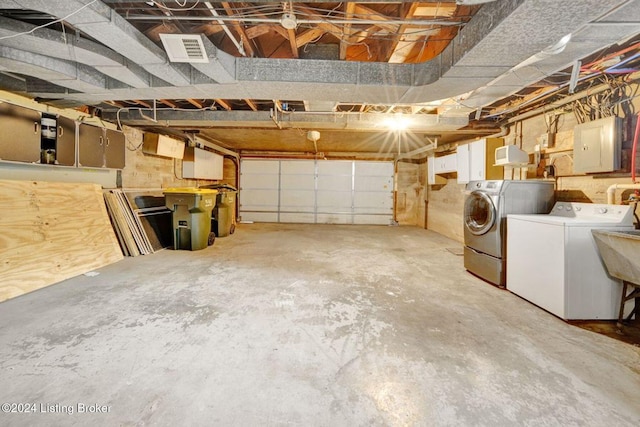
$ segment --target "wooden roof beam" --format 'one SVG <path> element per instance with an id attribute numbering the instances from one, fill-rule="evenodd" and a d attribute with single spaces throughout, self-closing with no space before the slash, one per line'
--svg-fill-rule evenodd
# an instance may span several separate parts
<path id="1" fill-rule="evenodd" d="M 186 101 L 198 108 L 201 109 L 205 108 L 204 107 L 204 105 L 198 101 L 194 99 L 187 99 Z"/>
<path id="2" fill-rule="evenodd" d="M 250 99 L 246 99 L 244 100 L 251 109 L 251 110 L 256 111 L 258 111 L 258 108 L 256 104 Z"/>
<path id="3" fill-rule="evenodd" d="M 301 34 L 296 37 L 295 42 L 297 49 L 305 45 L 322 36 L 326 31 L 320 28 L 314 28 L 309 30 L 308 30 Z"/>
<path id="4" fill-rule="evenodd" d="M 255 52 L 250 40 L 242 26 L 239 22 L 234 21 L 230 24 L 235 30 L 240 37 L 244 48 L 247 55 L 251 57 L 255 56 Z M 229 2 L 221 2 L 222 7 L 224 8 L 228 16 L 233 16 L 234 12 Z"/>
<path id="5" fill-rule="evenodd" d="M 404 24 L 399 27 L 387 52 L 387 62 L 400 63 L 404 63 L 415 44 L 425 35 L 413 34 L 414 30 L 410 25 Z M 407 7 L 403 7 L 403 16 L 405 19 L 409 19 L 413 17 L 417 8 L 419 7 L 420 3 L 413 2 Z"/>
<path id="6" fill-rule="evenodd" d="M 394 19 L 387 16 L 367 7 L 360 4 L 356 4 L 355 8 L 355 12 L 359 15 L 366 15 L 367 19 L 372 20 L 378 21 L 377 26 L 393 33 L 397 32 L 398 24 L 385 24 L 385 22 Z M 355 23 L 357 23 L 357 19 L 355 19 Z"/>
<path id="7" fill-rule="evenodd" d="M 151 104 L 147 103 L 146 101 L 140 100 L 134 100 L 134 102 L 143 106 L 149 109 L 153 108 Z"/>
<path id="8" fill-rule="evenodd" d="M 222 106 L 225 110 L 230 111 L 232 110 L 232 108 L 230 104 L 224 100 L 220 99 L 215 99 L 215 101 L 218 105 Z"/>
<path id="9" fill-rule="evenodd" d="M 170 100 L 164 99 L 159 99 L 160 102 L 171 107 L 172 108 L 178 108 L 178 105 L 174 102 Z"/>

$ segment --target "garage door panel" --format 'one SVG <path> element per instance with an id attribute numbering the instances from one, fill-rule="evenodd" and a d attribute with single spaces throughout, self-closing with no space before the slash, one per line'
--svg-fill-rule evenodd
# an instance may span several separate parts
<path id="1" fill-rule="evenodd" d="M 289 223 L 315 223 L 315 213 L 294 213 L 280 212 L 280 222 Z"/>
<path id="2" fill-rule="evenodd" d="M 325 224 L 352 224 L 352 214 L 324 213 L 317 213 L 317 222 Z"/>
<path id="3" fill-rule="evenodd" d="M 307 189 L 313 191 L 315 187 L 315 179 L 314 175 L 282 175 L 280 188 L 283 189 L 302 190 Z"/>
<path id="4" fill-rule="evenodd" d="M 268 190 L 260 189 L 256 190 L 252 189 L 246 189 L 242 191 L 240 200 L 242 207 L 255 206 L 271 206 L 277 208 L 278 204 L 278 190 Z"/>
<path id="5" fill-rule="evenodd" d="M 322 191 L 318 191 L 317 196 L 317 201 L 316 203 L 319 209 L 324 208 L 333 207 L 346 209 L 350 209 L 352 205 L 352 195 L 351 191 L 347 192 L 328 191 L 326 192 Z"/>
<path id="6" fill-rule="evenodd" d="M 355 191 L 362 191 L 366 192 L 377 191 L 388 193 L 393 190 L 393 177 L 379 177 L 375 176 L 365 177 L 360 177 L 356 176 L 355 183 L 354 187 Z"/>
<path id="7" fill-rule="evenodd" d="M 361 161 L 355 163 L 355 172 L 356 176 L 379 176 L 384 175 L 389 176 L 393 176 L 394 172 L 392 163 L 384 162 L 373 162 Z"/>
<path id="8" fill-rule="evenodd" d="M 296 160 L 286 161 L 282 160 L 281 163 L 281 171 L 282 175 L 295 174 L 302 174 L 315 175 L 315 162 L 312 160 Z"/>
<path id="9" fill-rule="evenodd" d="M 318 178 L 318 190 L 341 191 L 351 191 L 352 187 L 352 176 L 350 175 L 346 176 L 342 175 L 335 176 L 321 175 Z"/>
<path id="10" fill-rule="evenodd" d="M 242 174 L 248 174 L 246 175 L 257 174 L 279 174 L 280 167 L 279 163 L 271 160 L 242 160 Z"/>
<path id="11" fill-rule="evenodd" d="M 242 189 L 276 189 L 277 191 L 279 180 L 279 175 L 267 175 L 263 174 L 251 175 L 243 174 L 241 184 Z"/>
<path id="12" fill-rule="evenodd" d="M 302 223 L 361 224 L 389 224 L 393 217 L 393 163 L 387 162 L 281 160 L 250 161 L 243 161 L 242 168 L 240 202 L 240 213 L 245 220 L 268 222 L 274 221 Z"/>
<path id="13" fill-rule="evenodd" d="M 314 191 L 304 190 L 288 190 L 286 191 L 282 191 L 280 195 L 280 204 L 281 208 L 290 207 L 310 207 L 312 210 L 315 205 L 315 195 Z"/>
<path id="14" fill-rule="evenodd" d="M 353 215 L 353 224 L 364 225 L 390 225 L 392 219 L 385 215 Z"/>
<path id="15" fill-rule="evenodd" d="M 352 175 L 353 163 L 352 161 L 318 161 L 318 175 Z"/>
<path id="16" fill-rule="evenodd" d="M 242 221 L 265 222 L 278 222 L 278 214 L 274 212 L 264 213 L 266 212 L 248 212 L 246 211 L 242 213 Z"/>

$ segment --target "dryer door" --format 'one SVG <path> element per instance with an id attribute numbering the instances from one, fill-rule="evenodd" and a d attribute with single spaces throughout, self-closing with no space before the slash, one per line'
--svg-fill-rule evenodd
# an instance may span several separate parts
<path id="1" fill-rule="evenodd" d="M 472 191 L 465 200 L 464 213 L 464 221 L 466 229 L 472 234 L 478 236 L 487 233 L 495 223 L 497 214 L 494 204 L 490 197 L 487 193 L 480 191 Z"/>

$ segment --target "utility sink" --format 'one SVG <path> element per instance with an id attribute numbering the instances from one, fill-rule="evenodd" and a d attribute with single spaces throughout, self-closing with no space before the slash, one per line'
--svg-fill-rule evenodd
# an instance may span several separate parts
<path id="1" fill-rule="evenodd" d="M 592 233 L 600 253 L 603 259 L 609 274 L 614 277 L 635 284 L 640 284 L 640 230 L 622 231 L 592 229 Z"/>

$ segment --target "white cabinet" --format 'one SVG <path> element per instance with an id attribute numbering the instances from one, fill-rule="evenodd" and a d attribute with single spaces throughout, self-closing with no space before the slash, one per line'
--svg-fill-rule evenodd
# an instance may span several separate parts
<path id="1" fill-rule="evenodd" d="M 451 154 L 435 158 L 435 163 L 434 165 L 436 174 L 442 174 L 446 173 L 457 172 L 457 162 L 456 153 Z"/>
<path id="2" fill-rule="evenodd" d="M 455 172 L 456 163 L 455 154 L 451 155 L 441 157 L 429 156 L 427 159 L 427 181 L 428 185 L 441 185 L 447 183 L 447 179 L 437 174 L 452 172 Z"/>
<path id="3" fill-rule="evenodd" d="M 456 152 L 457 158 L 457 182 L 463 184 L 467 184 L 470 180 L 470 152 L 469 148 L 470 144 L 465 144 L 463 145 L 459 145 Z"/>
<path id="4" fill-rule="evenodd" d="M 458 158 L 458 183 L 466 183 L 470 181 L 503 179 L 504 176 L 503 167 L 499 166 L 494 166 L 495 160 L 495 149 L 503 145 L 503 138 L 483 138 L 464 145 L 459 145 L 457 150 Z"/>

